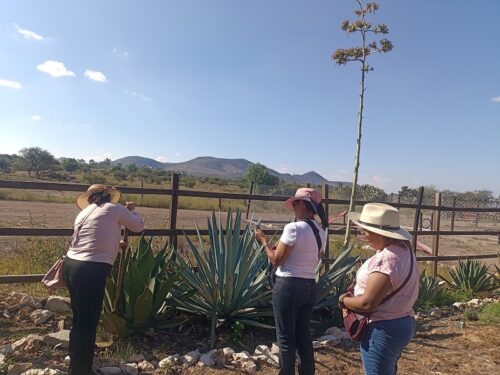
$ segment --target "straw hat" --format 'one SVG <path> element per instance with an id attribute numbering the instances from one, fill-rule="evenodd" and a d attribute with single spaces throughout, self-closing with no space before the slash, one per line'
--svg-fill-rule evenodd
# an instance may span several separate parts
<path id="1" fill-rule="evenodd" d="M 389 205 L 381 203 L 369 203 L 364 205 L 361 213 L 353 212 L 349 212 L 348 216 L 351 221 L 358 226 L 369 231 L 391 238 L 402 240 L 411 240 L 412 236 L 408 231 L 400 226 L 400 214 L 397 209 Z"/>
<path id="2" fill-rule="evenodd" d="M 315 210 L 317 210 L 317 206 L 321 203 L 321 193 L 311 188 L 299 188 L 293 197 L 291 197 L 284 202 L 284 207 L 288 209 L 293 210 L 293 202 L 298 200 L 302 200 L 310 202 Z"/>
<path id="3" fill-rule="evenodd" d="M 113 187 L 108 186 L 101 184 L 92 184 L 87 190 L 87 191 L 81 194 L 77 198 L 76 203 L 79 208 L 83 209 L 90 205 L 89 204 L 88 199 L 90 195 L 96 192 L 102 192 L 104 196 L 110 195 L 110 203 L 118 203 L 120 198 L 121 194 L 119 190 Z"/>

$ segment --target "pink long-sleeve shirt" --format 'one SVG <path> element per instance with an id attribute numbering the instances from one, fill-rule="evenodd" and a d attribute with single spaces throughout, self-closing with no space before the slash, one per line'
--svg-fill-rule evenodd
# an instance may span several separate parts
<path id="1" fill-rule="evenodd" d="M 76 231 L 83 219 L 90 213 L 78 233 L 75 235 L 67 254 L 68 257 L 76 260 L 97 262 L 113 264 L 118 254 L 121 235 L 121 226 L 125 226 L 128 229 L 134 232 L 141 232 L 144 228 L 144 221 L 136 211 L 130 211 L 121 204 L 106 203 L 100 206 L 92 204 L 81 211 L 76 217 L 74 227 Z"/>

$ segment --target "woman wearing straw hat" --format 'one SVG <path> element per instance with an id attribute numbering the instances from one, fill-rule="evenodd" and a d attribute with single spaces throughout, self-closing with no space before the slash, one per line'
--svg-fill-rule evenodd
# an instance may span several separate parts
<path id="1" fill-rule="evenodd" d="M 117 256 L 120 244 L 121 232 L 122 225 L 134 232 L 139 232 L 143 230 L 144 224 L 143 220 L 135 210 L 134 202 L 126 202 L 125 206 L 118 204 L 120 197 L 120 192 L 115 188 L 99 184 L 94 184 L 77 197 L 77 206 L 82 210 L 76 217 L 72 242 L 65 259 L 63 273 L 70 293 L 73 316 L 69 350 L 70 358 L 69 375 L 91 375 L 97 325 L 99 320 L 104 296 L 105 281 Z"/>
<path id="2" fill-rule="evenodd" d="M 321 194 L 312 188 L 299 188 L 294 195 L 285 202 L 285 207 L 294 211 L 296 221 L 286 225 L 277 246 L 270 246 L 264 233 L 257 228 L 256 233 L 256 240 L 263 245 L 267 256 L 272 264 L 277 267 L 276 276 L 276 281 L 273 288 L 273 307 L 275 319 L 277 340 L 280 348 L 280 375 L 291 375 L 295 374 L 296 349 L 300 357 L 299 374 L 304 375 L 312 375 L 315 371 L 314 356 L 310 331 L 310 322 L 312 310 L 316 300 L 316 268 L 320 259 L 320 252 L 325 242 L 325 229 L 328 225 L 324 209 L 321 203 Z M 314 218 L 316 213 L 320 217 L 321 225 Z"/>
<path id="3" fill-rule="evenodd" d="M 364 337 L 361 342 L 361 355 L 365 374 L 376 375 L 386 375 L 397 374 L 397 362 L 403 350 L 413 337 L 415 329 L 415 321 L 412 308 L 418 296 L 419 286 L 419 274 L 415 256 L 410 246 L 411 234 L 400 226 L 400 214 L 398 210 L 389 205 L 378 203 L 368 203 L 363 208 L 361 213 L 349 212 L 349 219 L 362 230 L 371 247 L 376 250 L 376 254 L 364 262 L 357 273 L 353 296 L 347 293 L 339 296 L 339 306 L 343 309 L 344 317 L 347 309 L 359 313 L 369 313 L 369 323 L 365 330 Z"/>

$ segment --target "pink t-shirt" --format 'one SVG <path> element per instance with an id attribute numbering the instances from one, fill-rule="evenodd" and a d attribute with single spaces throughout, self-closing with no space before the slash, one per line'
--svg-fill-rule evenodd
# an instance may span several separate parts
<path id="1" fill-rule="evenodd" d="M 419 288 L 419 273 L 417 263 L 413 253 L 409 248 L 395 245 L 389 245 L 364 262 L 356 274 L 356 284 L 354 290 L 354 295 L 358 296 L 363 294 L 367 284 L 369 274 L 373 272 L 379 272 L 388 275 L 392 284 L 388 294 L 400 287 L 408 275 L 410 270 L 411 261 L 410 257 L 414 257 L 412 273 L 407 283 L 393 296 L 387 301 L 376 308 L 371 314 L 370 321 L 388 320 L 400 318 L 408 315 L 413 316 L 413 306 L 418 296 Z"/>

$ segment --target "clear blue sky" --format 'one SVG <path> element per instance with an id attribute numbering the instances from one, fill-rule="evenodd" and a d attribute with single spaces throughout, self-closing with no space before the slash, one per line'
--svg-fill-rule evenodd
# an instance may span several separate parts
<path id="1" fill-rule="evenodd" d="M 0 153 L 17 153 L 22 147 L 39 146 L 58 156 L 99 159 L 138 155 L 175 163 L 200 156 L 249 159 L 282 172 L 303 173 L 313 169 L 331 180 L 351 180 L 355 147 L 359 81 L 358 65 L 338 67 L 329 58 L 336 48 L 358 45 L 359 39 L 340 30 L 341 20 L 354 17 L 355 2 L 350 0 L 160 1 L 41 1 L 3 0 L 0 15 Z M 391 53 L 371 59 L 375 70 L 368 75 L 360 172 L 360 182 L 373 184 L 391 192 L 405 186 L 429 185 L 459 191 L 485 189 L 500 193 L 500 41 L 500 1 L 410 0 L 382 0 L 374 21 L 387 23 L 395 49 Z"/>

